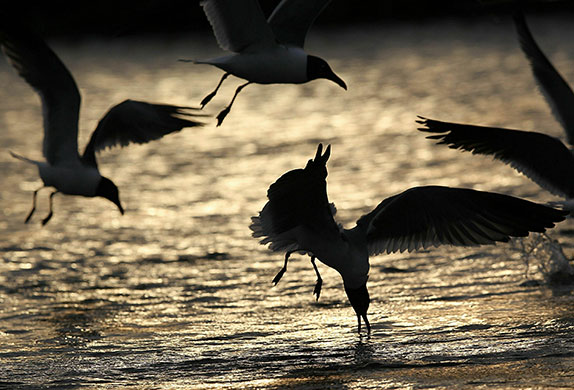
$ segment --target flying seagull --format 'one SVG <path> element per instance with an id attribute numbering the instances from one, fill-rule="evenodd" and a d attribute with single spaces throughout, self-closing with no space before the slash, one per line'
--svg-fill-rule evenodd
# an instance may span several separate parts
<path id="1" fill-rule="evenodd" d="M 425 126 L 418 130 L 435 134 L 426 138 L 439 140 L 438 144 L 444 144 L 454 149 L 458 149 L 476 154 L 491 155 L 509 165 L 529 178 L 543 188 L 555 195 L 565 198 L 564 202 L 554 202 L 572 211 L 574 210 L 574 159 L 572 148 L 574 144 L 574 93 L 543 53 L 535 41 L 527 25 L 523 14 L 514 14 L 514 19 L 521 47 L 530 63 L 533 74 L 554 115 L 565 131 L 570 148 L 557 138 L 542 133 L 508 129 L 438 121 L 421 117 L 417 122 Z"/>
<path id="2" fill-rule="evenodd" d="M 149 103 L 131 100 L 127 100 L 111 108 L 99 122 L 81 156 L 78 152 L 78 123 L 81 98 L 78 88 L 70 72 L 58 57 L 42 39 L 28 32 L 11 29 L 6 31 L 0 31 L 0 46 L 10 62 L 20 75 L 41 97 L 44 122 L 43 154 L 46 161 L 37 161 L 12 153 L 15 158 L 37 165 L 44 186 L 34 191 L 33 206 L 25 221 L 29 221 L 35 211 L 37 192 L 44 187 L 55 187 L 49 198 L 50 212 L 41 222 L 44 226 L 53 215 L 52 198 L 58 192 L 69 195 L 78 195 L 88 197 L 104 197 L 116 205 L 123 215 L 124 211 L 120 201 L 118 188 L 112 181 L 99 173 L 96 158 L 96 152 L 116 145 L 125 146 L 131 143 L 146 143 L 183 128 L 203 125 L 199 122 L 187 119 L 193 115 L 187 112 L 185 107 Z"/>
<path id="3" fill-rule="evenodd" d="M 277 283 L 285 273 L 290 255 L 295 252 L 309 254 L 318 278 L 314 293 L 319 298 L 322 281 L 315 264 L 316 259 L 339 272 L 342 277 L 346 294 L 357 316 L 359 335 L 361 331 L 361 317 L 370 333 L 370 326 L 367 316 L 370 300 L 366 284 L 369 274 L 369 256 L 385 253 L 409 251 L 441 245 L 474 246 L 508 241 L 511 236 L 526 236 L 531 232 L 542 232 L 563 220 L 567 212 L 506 195 L 467 189 L 436 186 L 414 187 L 382 201 L 375 209 L 359 218 L 354 228 L 345 229 L 334 221 L 335 207 L 329 203 L 326 192 L 327 162 L 330 155 L 330 144 L 323 155 L 321 143 L 313 160 L 309 160 L 304 169 L 295 169 L 284 174 L 270 187 L 267 194 L 269 200 L 257 216 L 252 218 L 251 228 L 254 237 L 261 238 L 260 244 L 268 244 L 271 251 L 286 252 L 284 266 L 272 282 Z"/>
<path id="4" fill-rule="evenodd" d="M 227 115 L 240 91 L 250 83 L 266 84 L 287 83 L 298 84 L 321 78 L 331 80 L 346 90 L 346 83 L 333 72 L 325 60 L 308 54 L 303 50 L 306 34 L 316 18 L 332 0 L 282 0 L 266 21 L 259 4 L 257 0 L 204 0 L 200 3 L 212 27 L 219 46 L 224 50 L 233 52 L 233 54 L 205 60 L 182 60 L 196 63 L 216 66 L 225 72 L 214 91 L 205 97 L 201 103 L 201 109 L 214 97 L 224 80 L 231 74 L 248 81 L 238 87 L 229 105 L 217 115 L 218 127 Z"/>

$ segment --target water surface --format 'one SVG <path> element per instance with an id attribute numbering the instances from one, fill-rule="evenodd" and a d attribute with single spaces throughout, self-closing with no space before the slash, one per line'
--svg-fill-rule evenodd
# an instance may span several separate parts
<path id="1" fill-rule="evenodd" d="M 483 387 L 487 388 L 570 387 L 574 381 L 574 296 L 569 288 L 546 285 L 538 266 L 543 257 L 532 260 L 527 275 L 524 254 L 508 245 L 466 249 L 443 248 L 373 258 L 370 279 L 372 337 L 360 339 L 356 333 L 356 321 L 335 271 L 319 265 L 325 283 L 318 303 L 311 294 L 316 278 L 308 258 L 296 255 L 278 287 L 270 283 L 282 264 L 282 255 L 271 253 L 250 236 L 249 221 L 264 206 L 267 187 L 287 170 L 303 167 L 320 142 L 332 145 L 328 182 L 329 197 L 338 207 L 338 220 L 347 227 L 385 198 L 413 186 L 435 184 L 501 192 L 541 202 L 558 200 L 509 168 L 488 158 L 437 147 L 416 130 L 416 116 L 535 130 L 562 137 L 562 132 L 537 89 L 508 19 L 463 24 L 442 20 L 432 23 L 366 27 L 336 31 L 312 31 L 307 49 L 324 57 L 349 86 L 347 93 L 325 79 L 298 86 L 249 86 L 240 94 L 232 111 L 219 129 L 212 119 L 205 128 L 189 129 L 151 144 L 104 152 L 99 156 L 100 170 L 117 183 L 127 214 L 120 216 L 115 206 L 105 200 L 55 196 L 55 215 L 45 228 L 38 223 L 47 211 L 47 192 L 40 192 L 37 214 L 29 225 L 22 223 L 31 206 L 31 192 L 42 185 L 33 167 L 9 157 L 9 149 L 32 158 L 41 158 L 41 114 L 38 96 L 4 61 L 0 66 L 0 168 L 2 179 L 0 199 L 0 388 L 295 388 L 359 388 Z M 179 58 L 201 58 L 221 54 L 211 35 L 50 42 L 76 77 L 83 99 L 79 142 L 83 147 L 102 114 L 126 98 L 194 106 L 217 84 L 221 71 L 175 61 Z M 568 81 L 574 84 L 574 27 L 568 19 L 530 18 L 535 37 Z M 230 78 L 205 110 L 213 115 L 226 106 L 240 80 Z M 566 255 L 572 254 L 572 222 L 566 221 L 549 234 L 561 243 Z M 523 284 L 527 279 L 543 281 L 541 285 Z"/>

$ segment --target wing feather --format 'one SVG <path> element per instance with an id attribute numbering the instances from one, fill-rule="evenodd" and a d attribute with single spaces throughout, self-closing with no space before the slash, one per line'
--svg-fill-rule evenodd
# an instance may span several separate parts
<path id="1" fill-rule="evenodd" d="M 5 30 L 0 28 L 0 44 L 9 61 L 19 74 L 41 97 L 44 122 L 43 155 L 50 164 L 54 165 L 60 163 L 74 163 L 79 161 L 77 142 L 79 112 L 81 100 L 80 94 L 72 75 L 60 59 L 42 39 L 28 31 L 23 31 L 18 28 L 10 28 Z"/>
<path id="2" fill-rule="evenodd" d="M 194 115 L 186 111 L 186 107 L 148 103 L 134 100 L 127 100 L 111 108 L 98 124 L 85 148 L 82 159 L 85 163 L 96 166 L 95 152 L 118 145 L 123 147 L 133 143 L 141 144 L 161 138 L 170 133 L 179 131 L 184 128 L 204 125 L 192 119 Z"/>
<path id="3" fill-rule="evenodd" d="M 295 46 L 303 48 L 307 33 L 317 17 L 327 6 L 332 0 L 283 0 L 273 11 L 268 20 L 270 26 L 277 40 L 281 43 Z"/>
<path id="4" fill-rule="evenodd" d="M 523 51 L 530 63 L 533 74 L 542 93 L 556 118 L 565 130 L 568 141 L 571 145 L 574 145 L 574 93 L 570 87 L 539 47 L 533 37 L 522 13 L 515 13 L 514 20 L 519 39 L 520 44 Z"/>
<path id="5" fill-rule="evenodd" d="M 419 123 L 427 127 L 418 130 L 436 134 L 426 138 L 438 140 L 438 144 L 444 144 L 454 149 L 458 149 L 478 154 L 489 155 L 509 165 L 552 193 L 567 198 L 574 198 L 574 157 L 569 149 L 558 139 L 541 133 L 507 129 L 443 122 L 420 117 Z"/>
<path id="6" fill-rule="evenodd" d="M 432 186 L 412 188 L 402 193 L 386 199 L 371 212 L 363 216 L 357 221 L 357 225 L 365 232 L 368 244 L 369 254 L 374 255 L 384 252 L 388 253 L 442 245 L 469 246 L 492 244 L 498 241 L 505 242 L 512 236 L 526 236 L 530 232 L 542 232 L 563 220 L 567 212 L 506 195 L 466 189 Z"/>
<path id="7" fill-rule="evenodd" d="M 222 49 L 238 53 L 254 51 L 271 46 L 275 44 L 275 38 L 272 31 L 265 18 L 257 0 L 203 0 L 200 3 L 212 27 L 215 36 L 219 45 Z"/>
<path id="8" fill-rule="evenodd" d="M 253 217 L 250 228 L 253 232 L 253 237 L 262 237 L 261 244 L 271 243 L 270 249 L 278 251 L 290 248 L 303 248 L 302 234 L 329 239 L 339 235 L 339 229 L 333 217 L 334 207 L 329 203 L 326 188 L 327 169 L 325 165 L 329 155 L 330 147 L 326 150 L 325 155 L 321 156 L 322 145 L 320 145 L 315 159 L 309 161 L 304 169 L 298 169 L 287 172 L 271 185 L 268 191 L 268 201 L 257 217 Z"/>

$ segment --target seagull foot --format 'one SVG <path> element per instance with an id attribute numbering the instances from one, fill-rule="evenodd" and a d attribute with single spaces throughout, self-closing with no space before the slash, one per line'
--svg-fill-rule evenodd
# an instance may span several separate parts
<path id="1" fill-rule="evenodd" d="M 26 225 L 27 224 L 31 218 L 35 211 L 35 205 L 30 211 L 25 220 Z"/>
<path id="2" fill-rule="evenodd" d="M 60 191 L 56 190 L 50 194 L 49 201 L 49 213 L 42 221 L 42 226 L 46 225 L 51 218 L 52 218 L 53 212 L 53 199 L 55 195 Z"/>
<path id="3" fill-rule="evenodd" d="M 213 91 L 213 92 L 204 97 L 200 104 L 200 109 L 203 109 L 205 105 L 207 105 L 212 99 L 216 94 L 216 91 Z"/>
<path id="4" fill-rule="evenodd" d="M 284 267 L 283 267 L 274 278 L 272 282 L 275 286 L 276 286 L 281 279 L 285 272 L 286 272 L 286 268 Z"/>
<path id="5" fill-rule="evenodd" d="M 215 126 L 219 127 L 222 123 L 223 121 L 230 111 L 230 107 L 226 107 L 225 109 L 220 112 L 217 116 L 217 125 Z"/>
<path id="6" fill-rule="evenodd" d="M 53 212 L 51 210 L 48 215 L 42 220 L 42 226 L 46 225 L 52 217 L 53 216 Z"/>
<path id="7" fill-rule="evenodd" d="M 209 103 L 216 94 L 224 81 L 228 76 L 229 78 L 230 73 L 225 73 L 220 80 L 218 84 L 215 89 L 202 100 L 200 104 L 201 105 L 201 109 L 203 109 L 203 107 Z"/>
<path id="8" fill-rule="evenodd" d="M 316 284 L 314 288 L 313 295 L 316 295 L 316 301 L 318 301 L 320 296 L 323 280 L 320 278 L 318 280 L 317 278 Z"/>
<path id="9" fill-rule="evenodd" d="M 44 187 L 41 187 L 39 188 L 33 192 L 33 206 L 26 218 L 24 223 L 28 223 L 34 213 L 36 209 L 36 201 L 38 192 Z M 13 156 L 17 158 L 21 158 L 19 156 L 12 153 Z"/>

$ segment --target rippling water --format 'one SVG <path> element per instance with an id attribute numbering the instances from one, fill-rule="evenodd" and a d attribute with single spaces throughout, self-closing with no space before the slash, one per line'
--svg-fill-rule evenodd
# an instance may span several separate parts
<path id="1" fill-rule="evenodd" d="M 372 337 L 360 339 L 356 333 L 356 321 L 336 272 L 318 264 L 325 282 L 319 303 L 312 295 L 315 278 L 309 259 L 297 255 L 279 285 L 272 288 L 271 280 L 282 265 L 282 255 L 269 252 L 250 236 L 249 221 L 265 204 L 267 186 L 287 170 L 302 167 L 314 154 L 318 142 L 331 143 L 333 150 L 329 164 L 328 193 L 338 208 L 338 219 L 347 226 L 386 197 L 416 185 L 439 184 L 502 192 L 538 201 L 557 200 L 501 163 L 435 146 L 416 131 L 416 114 L 440 119 L 528 129 L 563 136 L 536 87 L 509 20 L 459 24 L 445 20 L 417 25 L 376 26 L 338 31 L 312 31 L 308 51 L 324 56 L 349 86 L 347 93 L 324 79 L 299 86 L 250 86 L 243 91 L 223 126 L 186 130 L 154 143 L 100 154 L 100 171 L 118 184 L 127 215 L 123 216 L 106 200 L 56 196 L 54 217 L 45 228 L 38 221 L 47 212 L 47 192 L 40 192 L 38 213 L 30 224 L 22 223 L 31 206 L 31 192 L 41 185 L 34 168 L 10 157 L 8 149 L 36 159 L 41 157 L 41 116 L 39 99 L 4 61 L 0 66 L 0 168 L 3 182 L 0 191 L 0 387 L 91 388 L 354 388 L 487 387 L 491 388 L 570 387 L 574 381 L 574 296 L 569 288 L 522 282 L 544 279 L 533 261 L 527 273 L 523 254 L 507 245 L 466 249 L 445 248 L 373 258 L 370 281 Z M 177 62 L 177 58 L 200 58 L 221 54 L 211 35 L 199 36 L 118 39 L 110 41 L 50 42 L 75 76 L 83 96 L 80 143 L 84 145 L 99 119 L 111 106 L 127 98 L 194 106 L 214 87 L 222 73 L 216 69 Z M 570 20 L 530 18 L 533 34 L 568 81 L 574 84 L 574 26 Z M 214 115 L 227 104 L 240 80 L 229 80 L 205 110 Z M 550 233 L 572 254 L 572 221 L 566 221 Z"/>

